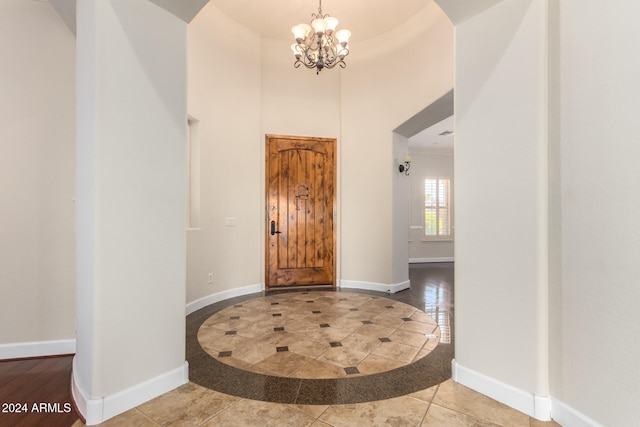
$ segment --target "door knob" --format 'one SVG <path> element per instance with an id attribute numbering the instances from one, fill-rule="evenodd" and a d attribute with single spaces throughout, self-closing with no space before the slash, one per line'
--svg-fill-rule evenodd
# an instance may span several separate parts
<path id="1" fill-rule="evenodd" d="M 272 235 L 276 234 L 280 234 L 282 232 L 276 230 L 276 225 L 275 221 L 272 220 L 270 224 L 270 234 Z"/>

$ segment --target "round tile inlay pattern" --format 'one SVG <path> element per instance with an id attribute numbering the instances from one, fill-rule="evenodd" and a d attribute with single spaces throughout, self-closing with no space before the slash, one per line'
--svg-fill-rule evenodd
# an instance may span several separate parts
<path id="1" fill-rule="evenodd" d="M 451 378 L 451 363 L 454 351 L 450 338 L 448 313 L 434 307 L 438 325 L 418 307 L 425 307 L 423 300 L 406 293 L 392 294 L 361 290 L 292 290 L 239 296 L 211 304 L 188 315 L 186 326 L 186 350 L 190 381 L 219 392 L 248 399 L 277 403 L 307 405 L 328 405 L 362 403 L 392 398 L 424 390 Z"/>
<path id="2" fill-rule="evenodd" d="M 278 377 L 309 379 L 322 379 L 365 376 L 404 367 L 426 356 L 437 347 L 440 337 L 440 330 L 435 320 L 413 306 L 386 298 L 357 293 L 312 291 L 277 294 L 253 299 L 224 308 L 204 321 L 198 330 L 197 338 L 204 351 L 222 363 L 246 371 Z"/>

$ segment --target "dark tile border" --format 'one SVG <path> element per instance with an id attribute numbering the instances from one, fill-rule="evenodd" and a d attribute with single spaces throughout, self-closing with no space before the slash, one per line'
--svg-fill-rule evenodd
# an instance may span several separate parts
<path id="1" fill-rule="evenodd" d="M 204 351 L 197 339 L 197 332 L 203 322 L 216 312 L 239 303 L 272 294 L 260 292 L 237 297 L 209 305 L 187 316 L 186 325 L 186 355 L 189 366 L 190 381 L 213 390 L 239 397 L 269 402 L 288 404 L 327 405 L 360 403 L 397 397 L 429 388 L 451 378 L 451 361 L 453 357 L 453 345 L 441 343 L 428 355 L 409 365 L 389 371 L 363 376 L 332 379 L 298 379 L 264 375 L 246 371 L 222 363 Z M 370 291 L 345 291 L 321 290 L 328 292 L 361 293 L 403 302 L 423 310 L 421 300 L 413 301 L 387 294 Z"/>

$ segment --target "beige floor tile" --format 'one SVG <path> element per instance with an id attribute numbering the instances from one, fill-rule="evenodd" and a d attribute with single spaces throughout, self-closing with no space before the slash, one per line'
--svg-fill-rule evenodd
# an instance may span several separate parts
<path id="1" fill-rule="evenodd" d="M 557 423 L 553 421 L 549 421 L 547 422 L 541 421 L 531 418 L 531 423 L 530 427 L 562 427 Z"/>
<path id="2" fill-rule="evenodd" d="M 344 368 L 330 363 L 317 360 L 309 360 L 307 363 L 301 366 L 291 375 L 296 378 L 316 379 L 339 378 L 344 377 L 347 375 Z"/>
<path id="3" fill-rule="evenodd" d="M 374 324 L 365 324 L 355 331 L 356 333 L 372 337 L 377 338 L 389 337 L 396 329 Z"/>
<path id="4" fill-rule="evenodd" d="M 499 427 L 498 425 L 478 419 L 464 413 L 458 412 L 432 404 L 429 409 L 421 425 L 425 427 Z M 503 426 L 507 427 L 511 426 Z"/>
<path id="5" fill-rule="evenodd" d="M 213 391 L 192 383 L 188 383 L 172 391 L 143 404 L 138 407 L 139 411 L 162 426 L 198 426 L 205 422 L 219 412 L 240 399 L 232 396 Z"/>
<path id="6" fill-rule="evenodd" d="M 321 342 L 339 342 L 351 334 L 352 332 L 343 330 L 338 328 L 330 327 L 322 328 L 314 332 L 307 335 L 309 339 Z"/>
<path id="7" fill-rule="evenodd" d="M 437 326 L 436 324 L 431 323 L 427 323 L 411 320 L 413 321 L 408 321 L 404 322 L 404 324 L 399 327 L 399 329 L 416 332 L 424 334 L 429 334 L 434 332 Z"/>
<path id="8" fill-rule="evenodd" d="M 132 409 L 101 423 L 97 425 L 101 427 L 157 427 L 159 424 L 150 419 L 136 409 Z M 85 426 L 81 422 L 80 425 Z"/>
<path id="9" fill-rule="evenodd" d="M 372 426 L 418 426 L 423 418 L 429 406 L 429 403 L 407 396 L 403 396 L 397 398 L 380 401 L 346 405 L 337 405 L 331 406 L 320 416 L 319 420 L 335 427 Z"/>
<path id="10" fill-rule="evenodd" d="M 328 350 L 317 358 L 318 361 L 330 363 L 342 367 L 353 367 L 358 365 L 367 355 L 366 353 L 342 347 L 336 347 Z"/>
<path id="11" fill-rule="evenodd" d="M 529 427 L 529 417 L 526 415 L 488 397 L 450 380 L 440 384 L 432 403 L 434 404 L 490 422 L 500 425 L 512 427 Z"/>
<path id="12" fill-rule="evenodd" d="M 394 342 L 411 346 L 416 347 L 420 349 L 429 339 L 423 334 L 406 330 L 400 329 L 391 334 L 390 339 Z"/>
<path id="13" fill-rule="evenodd" d="M 287 405 L 301 412 L 314 418 L 320 417 L 329 407 L 329 405 Z"/>
<path id="14" fill-rule="evenodd" d="M 377 347 L 381 344 L 379 339 L 377 337 L 373 337 L 356 333 L 353 333 L 341 341 L 341 343 L 344 347 L 363 352 L 370 353 Z"/>
<path id="15" fill-rule="evenodd" d="M 298 354 L 287 351 L 283 352 L 278 352 L 272 355 L 260 362 L 253 365 L 254 368 L 272 373 L 273 375 L 286 377 L 291 375 L 302 366 L 303 366 L 313 359 Z"/>
<path id="16" fill-rule="evenodd" d="M 362 322 L 354 319 L 349 319 L 340 317 L 336 319 L 329 322 L 331 326 L 347 331 L 352 332 L 362 326 Z"/>
<path id="17" fill-rule="evenodd" d="M 311 426 L 316 419 L 288 405 L 277 404 L 265 402 L 243 399 L 211 419 L 202 427 L 236 427 L 240 426 L 245 427 L 289 427 L 300 427 Z"/>
<path id="18" fill-rule="evenodd" d="M 414 359 L 418 352 L 419 348 L 414 347 L 394 342 L 384 342 L 371 353 L 373 354 L 391 359 L 400 361 L 406 364 L 410 363 Z"/>
<path id="19" fill-rule="evenodd" d="M 331 348 L 330 344 L 327 342 L 320 342 L 304 340 L 301 340 L 296 342 L 289 344 L 289 351 L 305 356 L 312 358 L 316 358 Z"/>
<path id="20" fill-rule="evenodd" d="M 385 312 L 382 314 L 380 314 L 374 317 L 372 320 L 375 324 L 395 329 L 405 322 L 398 316 L 393 316 L 389 313 Z"/>
<path id="21" fill-rule="evenodd" d="M 392 370 L 406 365 L 405 363 L 395 360 L 389 359 L 375 354 L 371 354 L 368 356 L 357 365 L 357 367 L 361 374 L 367 375 L 375 373 L 383 372 Z"/>
<path id="22" fill-rule="evenodd" d="M 431 403 L 436 393 L 438 387 L 437 385 L 414 393 L 412 393 L 409 395 L 420 400 Z"/>

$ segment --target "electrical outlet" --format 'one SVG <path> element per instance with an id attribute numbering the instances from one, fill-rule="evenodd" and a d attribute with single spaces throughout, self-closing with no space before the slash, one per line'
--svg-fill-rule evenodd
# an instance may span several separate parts
<path id="1" fill-rule="evenodd" d="M 211 284 L 213 283 L 213 273 L 209 272 L 211 273 L 208 273 L 208 283 Z"/>

